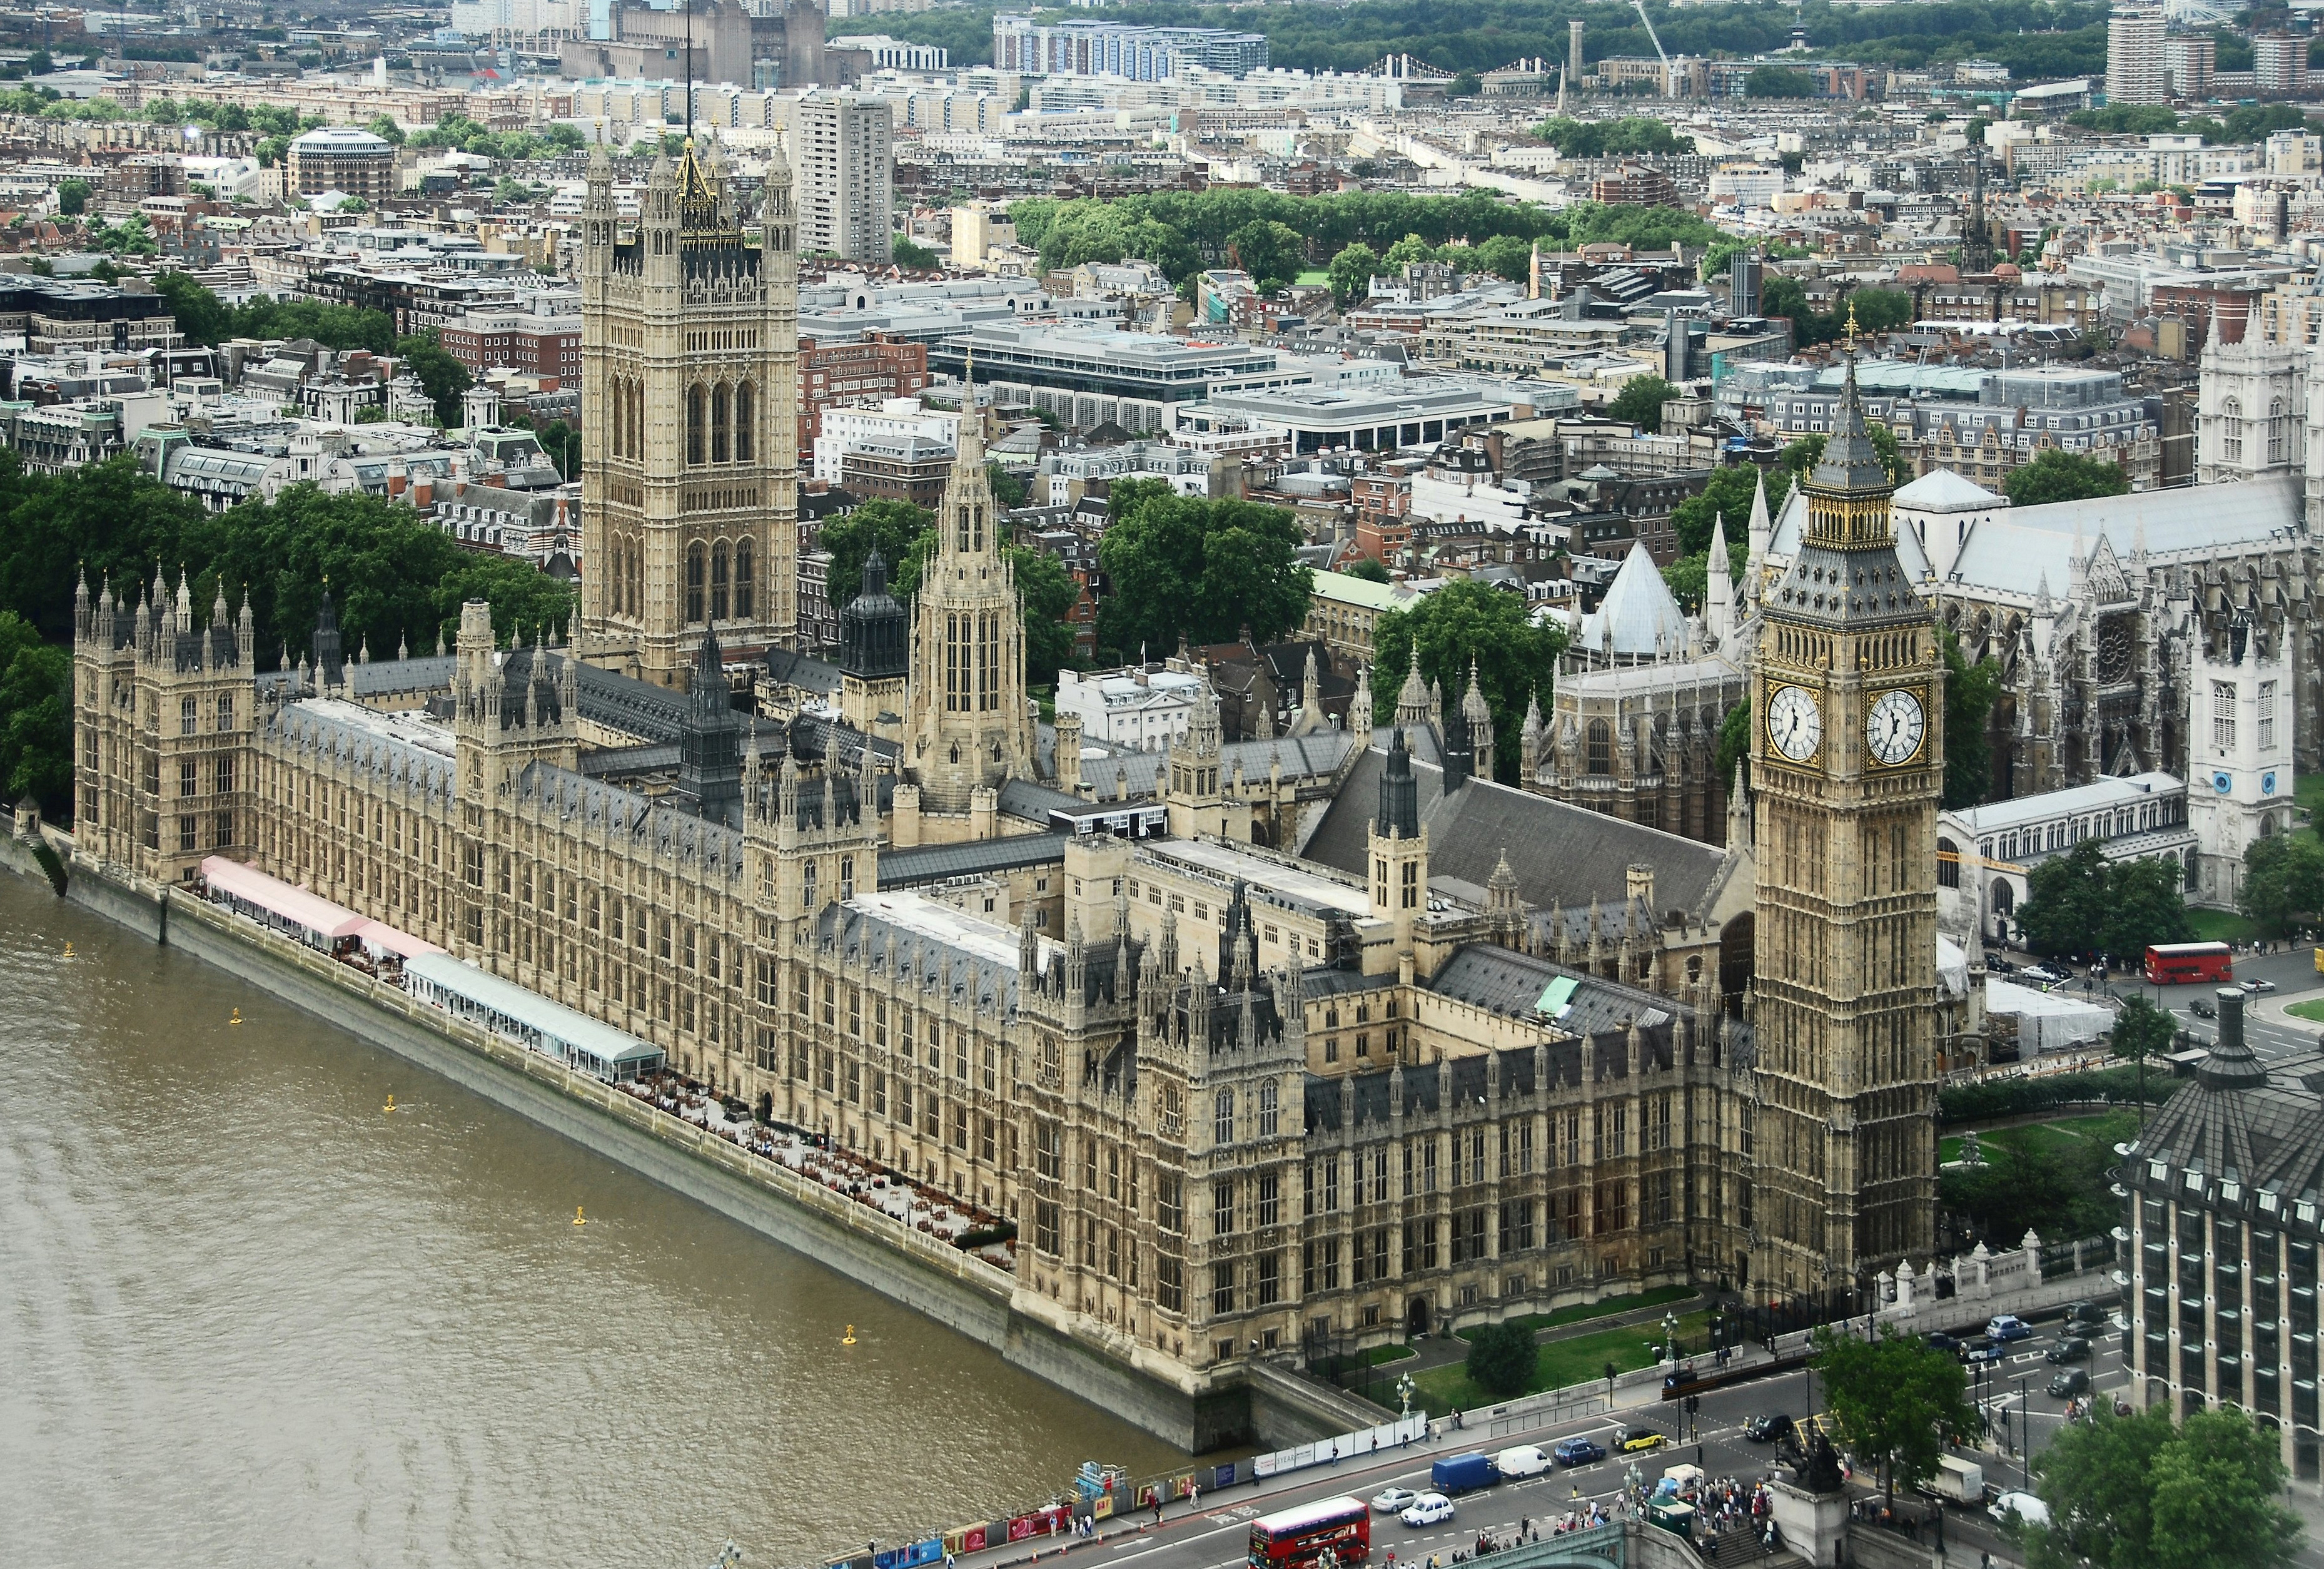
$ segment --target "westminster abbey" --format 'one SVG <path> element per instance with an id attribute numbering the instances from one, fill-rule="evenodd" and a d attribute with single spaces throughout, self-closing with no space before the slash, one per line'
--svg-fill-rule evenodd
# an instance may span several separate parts
<path id="1" fill-rule="evenodd" d="M 211 854 L 241 859 L 657 1044 L 697 1080 L 1015 1221 L 1018 1309 L 1200 1400 L 1250 1353 L 1357 1343 L 1673 1282 L 1777 1296 L 1927 1256 L 1934 1173 L 1934 801 L 1943 704 L 1929 614 L 1886 553 L 1888 492 L 1854 403 L 1811 483 L 1812 535 L 1748 624 L 1756 728 L 1749 777 L 1716 844 L 1498 785 L 1476 763 L 1494 744 L 1484 705 L 1399 704 L 1397 725 L 1225 743 L 1213 694 L 1157 768 L 1038 722 L 1024 687 L 1019 617 L 978 422 L 965 418 L 933 558 L 909 605 L 890 595 L 876 557 L 846 619 L 829 703 L 742 703 L 736 678 L 792 635 L 794 237 L 779 184 L 752 233 L 739 220 L 714 156 L 656 168 L 635 230 L 617 228 L 602 164 L 585 212 L 587 583 L 572 639 L 497 636 L 486 606 L 466 607 L 452 649 L 374 660 L 345 649 L 328 607 L 302 664 L 261 672 L 247 605 L 196 606 L 185 584 L 84 585 L 76 614 L 77 858 L 156 884 L 183 881 Z"/>

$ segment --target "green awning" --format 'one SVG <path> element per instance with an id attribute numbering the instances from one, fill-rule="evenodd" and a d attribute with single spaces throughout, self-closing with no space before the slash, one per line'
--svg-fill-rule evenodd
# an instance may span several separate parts
<path id="1" fill-rule="evenodd" d="M 1536 1002 L 1536 1012 L 1554 1017 L 1562 1015 L 1566 1010 L 1578 985 L 1578 979 L 1571 976 L 1559 976 L 1552 981 Z"/>

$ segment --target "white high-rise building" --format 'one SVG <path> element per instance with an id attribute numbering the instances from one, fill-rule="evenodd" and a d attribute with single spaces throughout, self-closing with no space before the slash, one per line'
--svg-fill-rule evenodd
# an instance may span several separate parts
<path id="1" fill-rule="evenodd" d="M 853 93 L 817 90 L 804 95 L 792 111 L 789 143 L 794 172 L 800 253 L 825 253 L 880 265 L 892 260 L 893 206 L 892 110 L 889 103 Z"/>
<path id="2" fill-rule="evenodd" d="M 2169 101 L 2165 18 L 2161 9 L 2126 8 L 2115 11 L 2109 19 L 2107 91 L 2109 104 L 2159 105 Z"/>

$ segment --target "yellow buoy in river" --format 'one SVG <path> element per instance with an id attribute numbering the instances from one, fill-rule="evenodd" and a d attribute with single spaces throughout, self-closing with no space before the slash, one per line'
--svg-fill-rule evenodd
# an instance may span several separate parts
<path id="1" fill-rule="evenodd" d="M 77 956 L 74 946 L 69 939 L 66 944 L 61 956 L 67 959 L 70 959 Z"/>
<path id="2" fill-rule="evenodd" d="M 846 1326 L 842 1343 L 845 1345 L 854 1345 L 857 1342 L 853 1324 L 849 1323 Z"/>
<path id="3" fill-rule="evenodd" d="M 237 1007 L 231 1010 L 228 1022 L 230 1026 L 239 1026 L 243 1023 Z"/>
<path id="4" fill-rule="evenodd" d="M 396 1109 L 393 1095 L 390 1093 L 383 1109 L 383 1114 L 392 1114 Z"/>
<path id="5" fill-rule="evenodd" d="M 582 1226 L 587 1223 L 582 1205 L 576 1205 L 576 1213 L 572 1223 L 576 1226 Z"/>

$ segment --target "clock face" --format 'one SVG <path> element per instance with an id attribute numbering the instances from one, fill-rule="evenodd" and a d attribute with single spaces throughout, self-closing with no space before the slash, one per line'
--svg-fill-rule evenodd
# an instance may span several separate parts
<path id="1" fill-rule="evenodd" d="M 1776 688 L 1769 697 L 1766 720 L 1768 741 L 1781 755 L 1794 761 L 1803 761 L 1815 754 L 1821 742 L 1821 713 L 1814 697 L 1803 688 L 1785 686 Z"/>
<path id="2" fill-rule="evenodd" d="M 1872 756 L 1885 765 L 1895 766 L 1906 762 L 1920 752 L 1925 731 L 1924 714 L 1919 698 L 1913 692 L 1898 689 L 1882 694 L 1872 706 L 1867 718 L 1867 746 Z"/>

